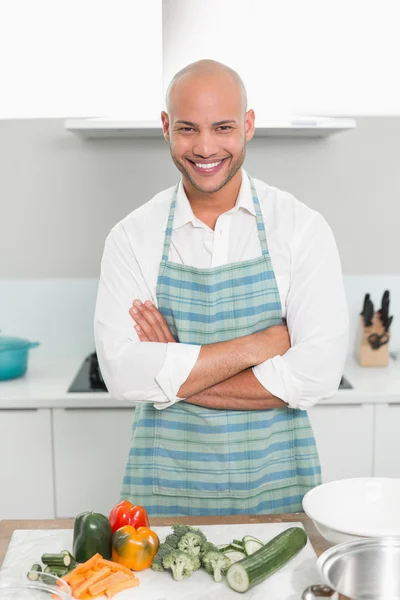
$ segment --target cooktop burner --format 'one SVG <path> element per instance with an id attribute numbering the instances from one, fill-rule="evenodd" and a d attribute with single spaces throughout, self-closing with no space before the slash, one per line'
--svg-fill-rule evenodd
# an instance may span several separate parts
<path id="1" fill-rule="evenodd" d="M 68 392 L 76 393 L 89 392 L 108 392 L 101 373 L 96 353 L 94 352 L 87 357 L 68 390 Z"/>

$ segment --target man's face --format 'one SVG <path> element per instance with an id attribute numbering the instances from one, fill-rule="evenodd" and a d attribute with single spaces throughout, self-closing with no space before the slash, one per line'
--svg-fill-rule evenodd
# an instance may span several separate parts
<path id="1" fill-rule="evenodd" d="M 225 75 L 215 76 L 198 77 L 190 76 L 176 83 L 171 93 L 169 115 L 163 111 L 162 118 L 165 138 L 169 141 L 172 159 L 179 171 L 196 189 L 204 193 L 215 193 L 228 183 L 241 167 L 245 158 L 246 142 L 250 140 L 254 132 L 254 114 L 252 110 L 245 114 L 242 105 L 239 86 L 234 80 Z"/>

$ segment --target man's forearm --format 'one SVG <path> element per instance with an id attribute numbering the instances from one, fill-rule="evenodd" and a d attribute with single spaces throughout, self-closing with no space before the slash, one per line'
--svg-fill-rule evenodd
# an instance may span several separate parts
<path id="1" fill-rule="evenodd" d="M 219 383 L 185 399 L 187 403 L 193 404 L 207 408 L 233 410 L 257 410 L 288 407 L 287 403 L 273 395 L 261 385 L 255 376 L 251 368 L 249 368 Z"/>
<path id="2" fill-rule="evenodd" d="M 265 330 L 250 335 L 224 342 L 203 345 L 196 363 L 191 371 L 189 376 L 178 391 L 177 396 L 183 398 L 187 398 L 230 378 L 253 366 L 260 364 L 266 360 L 275 356 L 284 354 L 290 348 L 290 341 L 286 326 L 273 326 Z"/>

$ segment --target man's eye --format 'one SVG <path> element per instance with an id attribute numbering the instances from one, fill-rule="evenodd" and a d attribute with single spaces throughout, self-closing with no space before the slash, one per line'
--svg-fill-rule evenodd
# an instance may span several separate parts
<path id="1" fill-rule="evenodd" d="M 221 126 L 218 128 L 226 130 L 228 129 L 232 129 L 232 127 L 230 126 Z"/>
<path id="2" fill-rule="evenodd" d="M 180 130 L 178 131 L 187 131 L 192 129 L 194 128 L 187 127 L 183 127 L 178 129 Z"/>

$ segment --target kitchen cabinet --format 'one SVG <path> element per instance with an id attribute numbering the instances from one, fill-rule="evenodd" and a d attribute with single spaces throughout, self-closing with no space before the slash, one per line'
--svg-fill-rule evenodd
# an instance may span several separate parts
<path id="1" fill-rule="evenodd" d="M 0 415 L 0 519 L 47 519 L 55 517 L 54 504 L 51 423 L 51 409 L 2 409 Z"/>
<path id="2" fill-rule="evenodd" d="M 400 427 L 400 403 L 398 404 L 380 404 L 375 407 L 375 428 L 374 451 L 374 476 L 383 477 L 391 477 L 400 478 L 400 464 L 398 459 L 400 452 L 400 439 L 399 435 Z"/>
<path id="3" fill-rule="evenodd" d="M 131 428 L 134 412 L 133 408 L 103 409 L 94 408 L 84 409 L 67 408 L 53 410 L 55 482 L 56 496 L 56 518 L 72 518 L 84 511 L 93 511 L 108 515 L 111 509 L 119 500 L 120 489 L 131 440 Z"/>
<path id="4" fill-rule="evenodd" d="M 315 437 L 320 457 L 323 482 L 354 477 L 373 476 L 374 405 L 370 404 L 338 405 L 325 404 L 317 405 L 308 411 Z"/>

